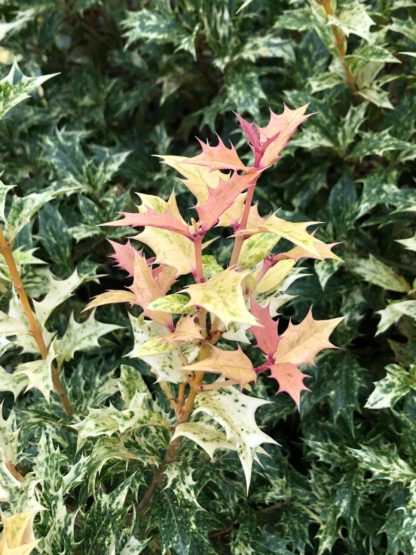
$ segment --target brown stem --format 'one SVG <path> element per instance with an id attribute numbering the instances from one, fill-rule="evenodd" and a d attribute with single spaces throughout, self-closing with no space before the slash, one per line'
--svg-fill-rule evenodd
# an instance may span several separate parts
<path id="1" fill-rule="evenodd" d="M 340 28 L 335 25 L 331 26 L 335 41 L 335 43 L 338 53 L 339 58 L 343 68 L 345 75 L 345 79 L 348 86 L 354 93 L 357 89 L 354 81 L 354 77 L 348 64 L 345 59 L 346 51 L 346 40 L 345 36 L 343 32 Z M 317 0 L 323 7 L 327 16 L 335 16 L 335 12 L 332 5 L 332 0 Z"/>
<path id="2" fill-rule="evenodd" d="M 164 473 L 168 465 L 175 461 L 181 442 L 181 438 L 179 437 L 170 443 L 163 460 L 153 477 L 151 482 L 142 499 L 138 507 L 138 513 L 146 513 L 151 504 L 154 495 L 164 479 Z M 191 389 L 189 395 L 183 408 L 182 414 L 178 416 L 177 421 L 175 425 L 175 429 L 182 423 L 186 422 L 188 420 L 193 408 L 196 396 L 200 390 L 204 375 L 204 372 L 198 372 L 191 384 Z"/>
<path id="3" fill-rule="evenodd" d="M 48 354 L 48 350 L 44 341 L 41 328 L 32 309 L 28 298 L 24 289 L 23 283 L 13 255 L 12 249 L 6 239 L 1 226 L 0 229 L 0 250 L 5 260 L 8 267 L 13 285 L 17 293 L 28 322 L 31 333 L 38 347 L 41 357 L 45 360 Z M 68 416 L 73 416 L 73 410 L 68 399 L 59 377 L 59 370 L 54 364 L 52 367 L 52 381 L 56 392 L 59 396 L 63 405 L 65 411 Z"/>
<path id="4" fill-rule="evenodd" d="M 11 461 L 7 461 L 6 463 L 6 467 L 10 473 L 14 478 L 20 482 L 23 482 L 24 478 L 16 468 L 15 464 Z"/>

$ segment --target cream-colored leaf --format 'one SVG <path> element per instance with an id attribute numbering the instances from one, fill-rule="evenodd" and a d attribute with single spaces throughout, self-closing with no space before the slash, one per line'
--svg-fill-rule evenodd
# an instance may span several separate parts
<path id="1" fill-rule="evenodd" d="M 215 347 L 211 347 L 210 351 L 207 357 L 191 365 L 185 366 L 184 369 L 190 371 L 202 371 L 207 372 L 220 373 L 226 378 L 237 381 L 241 387 L 252 381 L 256 381 L 256 374 L 249 358 L 245 355 L 241 349 L 233 351 L 228 351 Z"/>
<path id="2" fill-rule="evenodd" d="M 54 309 L 70 297 L 75 289 L 85 281 L 86 276 L 79 276 L 76 269 L 71 276 L 64 280 L 55 280 L 51 273 L 49 276 L 49 280 L 48 291 L 42 301 L 33 301 L 36 315 L 42 329 Z"/>
<path id="3" fill-rule="evenodd" d="M 19 513 L 9 516 L 2 514 L 3 531 L 0 537 L 0 555 L 29 555 L 35 548 L 38 542 L 36 541 L 33 530 L 33 521 L 37 513 L 35 512 L 25 512 L 23 513 Z"/>
<path id="4" fill-rule="evenodd" d="M 235 448 L 234 443 L 226 438 L 225 433 L 210 425 L 200 422 L 187 422 L 179 425 L 176 429 L 172 441 L 178 437 L 184 436 L 191 440 L 205 450 L 210 457 L 212 459 L 216 450 L 234 450 Z"/>
<path id="5" fill-rule="evenodd" d="M 72 359 L 76 351 L 90 349 L 99 346 L 98 339 L 104 335 L 121 327 L 117 325 L 103 323 L 96 320 L 94 312 L 92 312 L 86 321 L 79 323 L 75 321 L 73 314 L 71 314 L 67 328 L 63 337 L 56 340 L 56 350 L 58 354 L 58 360 L 67 361 Z"/>
<path id="6" fill-rule="evenodd" d="M 151 228 L 145 228 L 145 230 L 136 236 L 134 238 L 148 246 L 156 254 L 156 262 L 162 264 L 166 264 L 176 269 L 178 276 L 191 273 L 195 266 L 195 251 L 193 242 L 186 237 L 177 233 L 161 229 Z"/>
<path id="7" fill-rule="evenodd" d="M 243 282 L 248 277 L 248 272 L 238 272 L 232 269 L 226 269 L 212 277 L 204 283 L 191 285 L 184 291 L 190 295 L 190 301 L 187 306 L 200 306 L 212 313 L 220 319 L 227 328 L 231 322 L 236 322 L 249 325 L 255 325 L 256 321 L 247 309 L 243 293 Z"/>
<path id="8" fill-rule="evenodd" d="M 160 156 L 161 159 L 168 165 L 175 169 L 185 177 L 183 181 L 184 184 L 197 199 L 199 205 L 200 204 L 206 202 L 208 198 L 208 187 L 215 188 L 218 186 L 220 179 L 224 181 L 228 180 L 230 176 L 226 173 L 216 170 L 211 170 L 207 167 L 186 163 L 190 158 L 179 156 Z"/>
<path id="9" fill-rule="evenodd" d="M 134 293 L 130 291 L 118 290 L 110 290 L 98 295 L 91 301 L 87 305 L 84 310 L 89 310 L 99 306 L 110 304 L 115 304 L 119 303 L 128 302 L 132 305 L 135 301 L 136 297 Z"/>
<path id="10" fill-rule="evenodd" d="M 287 260 L 282 260 L 270 268 L 260 279 L 256 287 L 256 294 L 261 294 L 270 291 L 278 289 L 283 283 L 291 271 L 295 263 L 292 259 L 285 259 Z M 255 275 L 255 277 L 258 275 L 261 270 L 258 270 Z"/>
<path id="11" fill-rule="evenodd" d="M 138 319 L 130 316 L 131 323 L 134 335 L 134 347 L 128 355 L 131 358 L 140 358 L 150 366 L 151 370 L 156 376 L 158 381 L 166 381 L 172 383 L 181 383 L 186 381 L 187 377 L 186 372 L 183 371 L 183 363 L 178 350 L 174 345 L 170 345 L 160 339 L 168 335 L 168 330 L 164 327 L 152 321 L 146 320 L 141 315 Z"/>
<path id="12" fill-rule="evenodd" d="M 260 406 L 270 403 L 267 401 L 241 394 L 234 386 L 222 389 L 209 391 L 199 394 L 196 398 L 194 414 L 203 413 L 208 415 L 224 429 L 228 441 L 232 442 L 237 452 L 243 467 L 248 490 L 250 482 L 252 463 L 257 448 L 263 443 L 276 443 L 273 439 L 265 434 L 257 425 L 255 418 L 255 412 Z"/>
<path id="13" fill-rule="evenodd" d="M 322 350 L 335 347 L 330 343 L 329 338 L 334 329 L 343 319 L 343 317 L 320 321 L 314 319 L 311 310 L 303 321 L 297 325 L 290 323 L 288 328 L 282 335 L 274 357 L 276 363 L 289 363 L 297 366 L 301 364 L 314 364 L 316 355 Z"/>
<path id="14" fill-rule="evenodd" d="M 163 338 L 163 340 L 169 343 L 182 342 L 197 342 L 203 340 L 203 336 L 201 333 L 201 327 L 196 321 L 195 316 L 184 316 L 179 319 L 176 325 L 175 331 L 168 335 Z"/>
<path id="15" fill-rule="evenodd" d="M 291 242 L 298 246 L 302 247 L 307 252 L 319 256 L 319 254 L 315 245 L 316 241 L 315 237 L 306 231 L 308 227 L 318 222 L 292 222 L 281 219 L 274 215 L 270 215 L 259 227 L 259 231 L 270 232 Z"/>
<path id="16" fill-rule="evenodd" d="M 51 392 L 54 391 L 54 387 L 52 379 L 52 366 L 57 356 L 56 347 L 56 340 L 54 340 L 49 347 L 47 358 L 45 360 L 41 359 L 28 362 L 22 363 L 17 366 L 13 376 L 25 376 L 27 380 L 26 390 L 37 388 L 49 402 Z"/>
<path id="17" fill-rule="evenodd" d="M 174 293 L 172 294 L 166 295 L 158 298 L 153 301 L 150 304 L 148 308 L 153 310 L 166 312 L 174 314 L 182 314 L 190 311 L 191 310 L 183 308 L 188 304 L 189 299 L 186 295 L 178 293 Z"/>
<path id="18" fill-rule="evenodd" d="M 278 243 L 279 239 L 274 233 L 258 233 L 246 239 L 243 244 L 240 253 L 238 261 L 238 265 L 243 268 L 251 268 L 257 264 L 270 254 L 275 245 Z"/>

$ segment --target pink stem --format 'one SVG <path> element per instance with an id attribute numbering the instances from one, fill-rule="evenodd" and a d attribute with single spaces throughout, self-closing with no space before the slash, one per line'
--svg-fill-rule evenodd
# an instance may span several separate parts
<path id="1" fill-rule="evenodd" d="M 202 248 L 203 236 L 199 235 L 194 239 L 195 259 L 195 266 L 194 275 L 196 283 L 201 283 L 205 281 L 203 275 L 202 252 Z"/>
<path id="2" fill-rule="evenodd" d="M 268 370 L 270 366 L 270 361 L 266 361 L 266 362 L 259 366 L 254 368 L 254 370 L 257 374 L 262 373 Z"/>
<path id="3" fill-rule="evenodd" d="M 246 228 L 255 190 L 256 182 L 249 186 L 241 220 L 238 226 L 238 231 L 242 231 L 246 229 Z M 244 235 L 237 235 L 235 241 L 230 261 L 230 266 L 237 264 L 241 249 L 243 243 L 245 239 Z"/>

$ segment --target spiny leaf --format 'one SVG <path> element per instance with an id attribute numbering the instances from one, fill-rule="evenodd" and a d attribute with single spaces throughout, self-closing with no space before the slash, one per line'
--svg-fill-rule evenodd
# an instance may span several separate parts
<path id="1" fill-rule="evenodd" d="M 104 335 L 121 327 L 113 324 L 106 324 L 95 320 L 95 315 L 93 311 L 85 322 L 79 323 L 75 321 L 72 313 L 66 330 L 64 336 L 56 341 L 56 348 L 59 360 L 67 361 L 72 359 L 76 351 L 83 350 L 87 350 L 99 346 L 98 339 Z"/>
<path id="2" fill-rule="evenodd" d="M 225 350 L 212 346 L 207 357 L 193 364 L 184 367 L 184 370 L 191 371 L 200 371 L 217 373 L 221 373 L 224 377 L 239 383 L 242 389 L 248 383 L 256 380 L 256 374 L 253 369 L 250 359 L 245 355 L 241 349 L 230 351 Z"/>
<path id="3" fill-rule="evenodd" d="M 282 237 L 303 248 L 305 251 L 310 253 L 315 256 L 319 256 L 315 243 L 316 241 L 313 235 L 307 233 L 306 229 L 317 222 L 292 222 L 286 221 L 274 215 L 270 216 L 256 228 L 248 230 L 248 235 L 264 232 L 272 233 L 280 237 Z M 247 232 L 240 232 L 244 234 Z"/>
<path id="4" fill-rule="evenodd" d="M 236 322 L 252 325 L 256 324 L 256 320 L 250 313 L 246 307 L 242 287 L 243 282 L 247 276 L 247 272 L 238 272 L 232 269 L 227 269 L 215 275 L 207 281 L 201 284 L 194 284 L 183 290 L 192 297 L 187 306 L 201 306 L 216 315 L 228 327 L 229 323 Z"/>
<path id="5" fill-rule="evenodd" d="M 169 343 L 182 342 L 199 342 L 203 339 L 201 326 L 197 323 L 194 316 L 184 316 L 179 319 L 176 325 L 175 330 L 169 335 L 164 337 L 163 340 Z"/>
<path id="6" fill-rule="evenodd" d="M 393 408 L 397 401 L 408 393 L 415 390 L 416 364 L 408 370 L 396 364 L 392 364 L 386 367 L 387 373 L 385 377 L 374 384 L 375 388 L 368 399 L 365 407 L 371 409 Z"/>
<path id="7" fill-rule="evenodd" d="M 251 312 L 257 320 L 259 325 L 251 327 L 249 331 L 254 335 L 257 343 L 257 347 L 263 351 L 267 355 L 274 355 L 278 346 L 280 338 L 277 329 L 278 323 L 271 318 L 270 311 L 270 305 L 266 305 L 265 307 L 261 307 L 256 301 L 254 297 L 252 297 L 250 303 Z"/>
<path id="8" fill-rule="evenodd" d="M 280 341 L 275 354 L 275 363 L 288 363 L 297 365 L 304 364 L 314 364 L 316 356 L 321 350 L 334 347 L 329 341 L 329 337 L 334 329 L 343 319 L 343 317 L 326 320 L 315 320 L 312 315 L 312 311 L 310 311 L 302 322 L 296 325 L 291 322 L 287 329 L 281 336 Z"/>
<path id="9" fill-rule="evenodd" d="M 199 140 L 202 150 L 201 154 L 188 159 L 185 163 L 190 164 L 194 164 L 208 167 L 212 170 L 222 170 L 247 171 L 248 169 L 240 159 L 232 143 L 228 149 L 219 136 L 218 137 L 218 143 L 216 146 L 212 146 Z"/>
<path id="10" fill-rule="evenodd" d="M 35 538 L 33 530 L 33 522 L 36 512 L 25 512 L 12 515 L 8 517 L 2 514 L 3 531 L 0 537 L 0 551 L 1 555 L 29 555 L 33 550 L 37 546 L 38 542 Z"/>
<path id="11" fill-rule="evenodd" d="M 28 77 L 22 73 L 17 63 L 14 62 L 7 76 L 0 81 L 0 118 L 2 117 L 15 106 L 30 97 L 30 94 L 41 86 L 46 81 L 57 75 L 58 74 L 53 74 L 36 77 Z"/>
<path id="12" fill-rule="evenodd" d="M 215 188 L 208 188 L 208 200 L 203 204 L 198 204 L 196 208 L 201 224 L 201 231 L 205 232 L 212 228 L 218 221 L 220 217 L 232 204 L 238 196 L 250 186 L 254 185 L 261 172 L 254 172 L 240 176 L 235 172 L 230 179 L 226 181 L 220 181 L 219 185 Z"/>
<path id="13" fill-rule="evenodd" d="M 256 159 L 258 159 L 259 167 L 267 167 L 276 162 L 279 158 L 280 152 L 285 148 L 291 137 L 301 123 L 308 119 L 311 115 L 305 115 L 308 104 L 292 111 L 285 104 L 283 114 L 276 114 L 270 110 L 270 119 L 268 125 L 263 128 L 259 127 L 254 123 L 250 124 L 240 116 L 237 115 L 240 125 L 250 144 Z"/>
<path id="14" fill-rule="evenodd" d="M 301 372 L 295 364 L 288 363 L 284 362 L 284 363 L 273 364 L 270 366 L 271 376 L 277 380 L 279 385 L 279 389 L 278 393 L 282 393 L 284 392 L 289 394 L 295 402 L 299 409 L 301 392 L 310 390 L 303 383 L 303 379 L 311 376 Z"/>
<path id="15" fill-rule="evenodd" d="M 194 414 L 203 413 L 208 415 L 224 429 L 228 441 L 234 444 L 234 448 L 237 452 L 243 467 L 248 490 L 250 482 L 252 463 L 256 451 L 262 443 L 277 443 L 259 429 L 255 420 L 255 413 L 258 407 L 269 403 L 266 401 L 248 396 L 238 392 L 233 386 L 219 390 L 201 393 L 197 395 Z M 201 430 L 188 424 L 186 428 L 186 433 L 198 434 Z M 182 425 L 178 425 L 173 439 L 182 435 Z M 202 442 L 206 443 L 202 437 Z"/>

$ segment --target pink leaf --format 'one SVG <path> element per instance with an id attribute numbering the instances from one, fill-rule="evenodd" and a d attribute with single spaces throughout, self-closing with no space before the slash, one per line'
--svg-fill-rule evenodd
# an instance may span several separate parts
<path id="1" fill-rule="evenodd" d="M 300 402 L 300 396 L 302 391 L 310 391 L 303 383 L 303 379 L 310 376 L 304 374 L 298 369 L 296 365 L 289 363 L 278 363 L 280 364 L 275 364 L 270 367 L 271 372 L 271 376 L 277 380 L 279 385 L 279 389 L 278 393 L 286 392 L 290 395 L 299 408 Z"/>
<path id="2" fill-rule="evenodd" d="M 255 123 L 250 123 L 237 114 L 237 117 L 244 134 L 248 140 L 254 154 L 256 167 L 267 167 L 276 162 L 279 158 L 280 152 L 285 148 L 291 137 L 302 122 L 309 118 L 311 114 L 305 115 L 307 104 L 297 109 L 292 110 L 285 106 L 282 114 L 276 114 L 270 110 L 270 119 L 268 125 L 262 128 Z"/>
<path id="3" fill-rule="evenodd" d="M 224 170 L 222 169 L 247 171 L 249 170 L 241 160 L 238 155 L 235 147 L 231 144 L 230 148 L 227 148 L 220 137 L 218 135 L 218 143 L 216 146 L 212 146 L 198 139 L 202 149 L 202 152 L 198 155 L 187 160 L 184 163 L 206 166 L 213 170 Z"/>
<path id="4" fill-rule="evenodd" d="M 136 250 L 129 241 L 124 245 L 118 243 L 114 241 L 109 240 L 110 243 L 114 250 L 114 254 L 110 255 L 114 260 L 118 267 L 126 271 L 130 277 L 133 277 L 134 271 L 134 257 Z"/>
<path id="5" fill-rule="evenodd" d="M 192 238 L 192 235 L 189 230 L 188 226 L 183 223 L 174 216 L 168 212 L 162 213 L 157 212 L 152 209 L 148 209 L 146 212 L 140 213 L 123 213 L 124 217 L 120 220 L 113 222 L 109 222 L 102 225 L 111 226 L 121 226 L 144 227 L 154 227 L 171 231 L 181 234 L 188 238 Z"/>
<path id="6" fill-rule="evenodd" d="M 256 301 L 253 296 L 251 297 L 250 306 L 251 312 L 252 314 L 260 324 L 259 326 L 252 326 L 249 331 L 254 335 L 257 343 L 257 347 L 263 351 L 268 356 L 272 356 L 276 351 L 280 340 L 277 329 L 278 323 L 271 318 L 269 305 L 263 308 Z"/>
<path id="7" fill-rule="evenodd" d="M 145 257 L 140 253 L 136 251 L 134 259 L 134 275 L 133 284 L 128 288 L 134 293 L 136 298 L 135 303 L 142 307 L 144 315 L 163 325 L 170 327 L 172 326 L 172 315 L 159 311 L 148 310 L 147 308 L 153 300 L 165 294 L 166 290 L 161 287 L 159 280 L 154 277 Z"/>
<path id="8" fill-rule="evenodd" d="M 208 200 L 202 205 L 197 205 L 196 208 L 201 224 L 201 230 L 205 232 L 212 228 L 218 221 L 220 217 L 234 202 L 238 195 L 245 191 L 249 186 L 253 186 L 260 175 L 261 171 L 241 175 L 234 173 L 230 180 L 226 181 L 220 181 L 219 185 L 215 188 L 208 187 Z"/>

